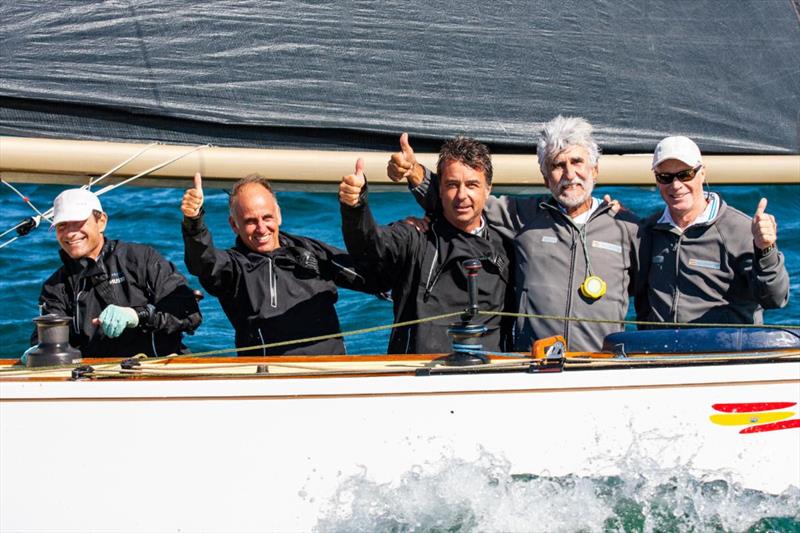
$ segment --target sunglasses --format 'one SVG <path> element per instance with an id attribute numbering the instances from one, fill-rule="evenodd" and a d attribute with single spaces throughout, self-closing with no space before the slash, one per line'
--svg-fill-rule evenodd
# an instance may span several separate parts
<path id="1" fill-rule="evenodd" d="M 702 163 L 696 167 L 673 173 L 655 173 L 655 179 L 660 184 L 666 185 L 671 184 L 676 178 L 681 182 L 687 182 L 693 179 L 698 171 L 702 168 Z"/>

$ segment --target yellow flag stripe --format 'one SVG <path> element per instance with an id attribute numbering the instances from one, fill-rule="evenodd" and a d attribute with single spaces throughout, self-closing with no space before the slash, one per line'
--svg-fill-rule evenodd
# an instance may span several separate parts
<path id="1" fill-rule="evenodd" d="M 797 413 L 789 411 L 771 411 L 769 412 L 737 413 L 738 414 L 715 414 L 710 416 L 710 420 L 715 424 L 727 426 L 732 426 L 756 424 L 780 421 L 790 418 Z"/>

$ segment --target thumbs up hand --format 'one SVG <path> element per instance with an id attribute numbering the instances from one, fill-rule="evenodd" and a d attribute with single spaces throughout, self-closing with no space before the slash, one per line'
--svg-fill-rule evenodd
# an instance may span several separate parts
<path id="1" fill-rule="evenodd" d="M 764 250 L 774 245 L 777 239 L 777 225 L 774 216 L 764 212 L 767 206 L 767 198 L 762 198 L 759 203 L 752 220 L 751 228 L 755 245 L 757 249 Z"/>
<path id="2" fill-rule="evenodd" d="M 424 177 L 424 171 L 422 166 L 418 164 L 413 150 L 409 143 L 407 133 L 403 133 L 400 138 L 400 145 L 401 151 L 392 154 L 387 165 L 387 175 L 393 181 L 398 182 L 405 178 L 409 183 L 413 188 L 421 183 Z"/>
<path id="3" fill-rule="evenodd" d="M 339 189 L 339 199 L 341 203 L 355 208 L 359 203 L 361 192 L 366 182 L 364 171 L 364 160 L 360 158 L 356 160 L 355 173 L 342 178 Z"/>
<path id="4" fill-rule="evenodd" d="M 203 203 L 204 199 L 201 174 L 199 172 L 194 175 L 194 184 L 193 188 L 187 189 L 184 194 L 181 204 L 181 210 L 184 215 L 189 218 L 195 218 L 199 216 Z"/>

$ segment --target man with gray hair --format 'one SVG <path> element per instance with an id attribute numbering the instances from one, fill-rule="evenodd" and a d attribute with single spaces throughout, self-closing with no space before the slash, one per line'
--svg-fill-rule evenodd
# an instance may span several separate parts
<path id="1" fill-rule="evenodd" d="M 591 196 L 599 170 L 599 148 L 593 138 L 591 125 L 582 118 L 558 116 L 543 126 L 537 146 L 540 169 L 552 194 L 544 197 L 489 196 L 485 208 L 488 223 L 513 243 L 516 262 L 516 296 L 519 313 L 558 318 L 519 318 L 515 326 L 515 350 L 528 351 L 536 339 L 563 334 L 571 351 L 600 351 L 605 335 L 624 329 L 618 321 L 624 320 L 628 309 L 629 295 L 633 295 L 639 252 L 638 219 L 629 212 L 615 210 L 610 203 Z M 404 133 L 401 137 L 401 151 L 392 155 L 387 170 L 389 177 L 395 181 L 405 178 L 419 203 L 429 212 L 437 210 L 438 177 L 417 162 L 407 137 Z M 608 323 L 586 322 L 580 319 L 602 319 L 612 321 Z"/>

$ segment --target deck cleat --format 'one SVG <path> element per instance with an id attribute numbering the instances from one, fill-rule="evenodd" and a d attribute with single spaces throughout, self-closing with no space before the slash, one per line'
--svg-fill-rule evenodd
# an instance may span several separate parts
<path id="1" fill-rule="evenodd" d="M 536 340 L 531 347 L 531 358 L 535 360 L 528 372 L 557 372 L 563 370 L 566 354 L 567 345 L 565 340 L 562 336 L 558 335 Z"/>

